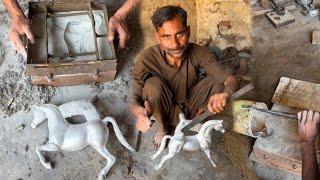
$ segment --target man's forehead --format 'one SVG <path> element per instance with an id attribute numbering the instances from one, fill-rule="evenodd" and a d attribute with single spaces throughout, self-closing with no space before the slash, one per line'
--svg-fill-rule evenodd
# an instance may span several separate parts
<path id="1" fill-rule="evenodd" d="M 179 16 L 175 16 L 172 20 L 165 21 L 162 25 L 162 27 L 158 28 L 158 33 L 161 34 L 174 34 L 185 30 L 186 28 L 182 22 L 181 18 Z"/>

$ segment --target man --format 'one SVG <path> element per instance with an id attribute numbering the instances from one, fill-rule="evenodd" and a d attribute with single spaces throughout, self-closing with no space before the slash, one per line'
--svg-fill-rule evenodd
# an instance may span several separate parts
<path id="1" fill-rule="evenodd" d="M 301 152 L 302 166 L 302 179 L 305 180 L 315 180 L 320 179 L 318 163 L 317 164 L 317 159 L 315 147 L 315 141 L 319 133 L 319 125 L 320 117 L 318 112 L 314 112 L 311 110 L 307 111 L 305 110 L 303 111 L 298 113 L 298 129 L 300 137 Z"/>
<path id="2" fill-rule="evenodd" d="M 9 33 L 9 38 L 14 48 L 24 54 L 26 54 L 26 50 L 21 40 L 20 36 L 25 35 L 27 36 L 31 43 L 34 43 L 34 38 L 30 27 L 30 23 L 22 11 L 17 1 L 18 0 L 3 0 L 4 5 L 6 8 L 12 20 L 11 27 Z M 140 0 L 127 0 L 119 10 L 110 18 L 108 26 L 109 26 L 108 40 L 113 42 L 116 32 L 119 36 L 119 47 L 124 49 L 125 44 L 128 39 L 128 31 L 126 25 L 125 20 L 128 14 L 139 4 Z"/>
<path id="3" fill-rule="evenodd" d="M 132 91 L 130 109 L 136 120 L 136 128 L 145 133 L 152 126 L 148 116 L 152 115 L 157 121 L 159 125 L 154 141 L 156 147 L 159 145 L 164 135 L 165 135 L 178 124 L 178 116 L 179 112 L 184 112 L 187 118 L 192 118 L 203 112 L 206 107 L 214 114 L 218 113 L 224 110 L 229 96 L 237 90 L 238 86 L 237 79 L 224 69 L 208 51 L 206 48 L 195 44 L 189 43 L 190 32 L 190 28 L 187 24 L 187 14 L 182 8 L 173 6 L 166 6 L 157 10 L 152 17 L 153 24 L 156 29 L 155 36 L 159 44 L 146 50 L 142 54 L 134 66 L 133 70 Z"/>

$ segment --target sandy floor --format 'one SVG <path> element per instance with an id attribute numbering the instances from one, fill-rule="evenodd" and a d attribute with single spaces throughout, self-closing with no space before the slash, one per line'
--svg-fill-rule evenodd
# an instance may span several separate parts
<path id="1" fill-rule="evenodd" d="M 78 152 L 54 152 L 45 154 L 55 165 L 53 170 L 47 170 L 41 165 L 35 152 L 35 146 L 44 143 L 47 139 L 46 123 L 33 130 L 30 126 L 33 116 L 33 110 L 28 106 L 37 103 L 49 102 L 57 104 L 79 99 L 91 99 L 94 95 L 98 95 L 102 102 L 104 107 L 101 111 L 101 115 L 110 115 L 116 118 L 124 135 L 130 144 L 135 145 L 136 135 L 137 133 L 134 128 L 134 120 L 130 117 L 127 105 L 132 63 L 136 56 L 143 48 L 142 36 L 140 27 L 133 23 L 139 20 L 138 15 L 133 15 L 129 25 L 133 35 L 126 49 L 117 52 L 118 62 L 118 73 L 115 81 L 107 83 L 58 88 L 41 88 L 30 85 L 28 77 L 25 73 L 25 59 L 14 51 L 8 42 L 7 35 L 10 21 L 2 5 L 0 5 L 0 78 L 2 94 L 0 102 L 0 107 L 11 107 L 1 111 L 2 116 L 0 120 L 0 179 L 94 179 L 106 162 L 102 157 L 90 147 Z M 219 167 L 213 168 L 203 152 L 191 153 L 182 153 L 166 163 L 161 171 L 155 171 L 153 167 L 157 161 L 151 161 L 150 155 L 156 151 L 151 148 L 151 138 L 155 129 L 143 135 L 143 140 L 140 152 L 131 154 L 119 144 L 110 126 L 111 135 L 108 148 L 112 154 L 116 156 L 118 160 L 108 174 L 108 179 L 181 179 L 181 176 L 185 179 L 253 179 L 258 177 L 262 179 L 300 179 L 297 176 L 259 164 L 251 162 L 248 158 L 254 139 L 234 133 L 227 133 L 223 135 L 215 133 L 212 148 L 212 155 Z M 257 73 L 257 95 L 253 98 L 270 104 L 271 97 L 281 76 L 320 83 L 320 72 L 318 68 L 320 63 L 317 59 L 320 52 L 319 46 L 310 44 L 312 30 L 319 30 L 319 19 L 304 17 L 298 10 L 293 12 L 296 18 L 296 22 L 276 30 L 264 16 L 255 17 L 253 23 L 253 30 L 255 65 L 255 69 Z M 111 14 L 122 2 L 112 1 L 108 4 Z M 10 103 L 8 97 L 18 97 Z M 9 74 L 14 80 L 8 80 Z M 22 7 L 26 8 L 26 3 L 23 3 Z M 3 84 L 10 85 L 3 88 Z"/>
<path id="2" fill-rule="evenodd" d="M 47 125 L 44 123 L 34 130 L 30 126 L 33 116 L 33 110 L 28 108 L 23 108 L 21 102 L 24 98 L 16 102 L 18 106 L 14 111 L 6 112 L 8 115 L 0 119 L 0 171 L 0 179 L 94 179 L 102 167 L 106 164 L 106 160 L 90 147 L 78 152 L 53 152 L 44 154 L 54 163 L 54 170 L 47 170 L 40 164 L 37 156 L 35 150 L 36 145 L 45 143 L 47 139 Z M 134 59 L 143 46 L 142 39 L 139 27 L 134 24 L 129 25 L 131 30 L 134 35 L 126 49 L 117 52 L 118 62 L 118 73 L 116 78 L 113 82 L 105 83 L 98 85 L 86 85 L 70 87 L 43 89 L 46 92 L 33 93 L 36 87 L 30 85 L 28 77 L 24 75 L 25 71 L 25 59 L 17 54 L 8 43 L 7 35 L 9 26 L 9 20 L 2 6 L 0 6 L 0 28 L 0 44 L 3 54 L 2 64 L 0 70 L 0 75 L 3 76 L 6 71 L 15 72 L 18 74 L 17 81 L 28 87 L 29 91 L 21 91 L 23 97 L 30 96 L 32 93 L 36 97 L 27 102 L 26 106 L 38 103 L 49 102 L 57 104 L 79 99 L 86 99 L 90 100 L 94 95 L 98 95 L 106 108 L 102 110 L 101 114 L 114 116 L 120 125 L 120 128 L 130 144 L 135 145 L 136 133 L 134 129 L 134 121 L 129 115 L 127 108 L 131 66 Z M 241 179 L 240 175 L 227 157 L 221 143 L 223 137 L 219 134 L 214 134 L 215 138 L 212 147 L 212 154 L 213 158 L 218 164 L 218 168 L 213 168 L 203 152 L 192 153 L 182 153 L 166 163 L 160 171 L 155 171 L 153 168 L 157 161 L 151 161 L 150 156 L 156 151 L 151 148 L 151 138 L 154 132 L 152 131 L 144 135 L 142 145 L 140 152 L 131 154 L 122 147 L 115 137 L 112 129 L 110 126 L 111 136 L 108 146 L 109 152 L 117 157 L 117 162 L 110 171 L 107 179 L 181 179 L 182 176 L 185 179 Z M 117 8 L 121 2 L 112 2 L 116 4 L 110 5 L 111 11 Z M 131 22 L 137 22 L 138 16 L 132 16 Z M 14 88 L 8 92 L 14 95 Z M 43 97 L 43 94 L 50 94 L 50 97 Z M 9 83 L 15 85 L 14 81 Z M 23 7 L 27 7 L 24 2 Z"/>

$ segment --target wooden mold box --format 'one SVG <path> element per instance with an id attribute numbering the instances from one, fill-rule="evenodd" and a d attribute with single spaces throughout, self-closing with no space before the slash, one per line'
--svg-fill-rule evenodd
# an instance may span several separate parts
<path id="1" fill-rule="evenodd" d="M 108 42 L 107 37 L 108 14 L 104 3 L 82 2 L 29 2 L 29 19 L 31 23 L 31 27 L 35 40 L 34 44 L 27 42 L 27 72 L 31 77 L 32 84 L 40 85 L 63 86 L 75 85 L 111 81 L 115 79 L 117 62 L 113 43 Z"/>
<path id="2" fill-rule="evenodd" d="M 313 83 L 305 81 L 298 80 L 286 77 L 281 77 L 281 78 L 272 99 L 272 102 L 275 103 L 285 106 L 303 109 L 310 109 L 316 111 L 320 111 L 320 84 Z"/>

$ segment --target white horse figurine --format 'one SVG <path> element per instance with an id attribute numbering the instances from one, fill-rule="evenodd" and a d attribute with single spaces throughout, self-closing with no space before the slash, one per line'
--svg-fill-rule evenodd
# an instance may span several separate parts
<path id="1" fill-rule="evenodd" d="M 173 136 L 169 135 L 164 136 L 161 143 L 159 150 L 152 157 L 153 161 L 157 156 L 159 156 L 164 149 L 166 144 L 166 139 L 170 139 L 168 146 L 168 151 L 169 151 L 167 155 L 163 156 L 159 164 L 155 166 L 155 169 L 160 169 L 166 160 L 170 159 L 181 151 L 181 149 L 188 151 L 196 151 L 200 150 L 204 151 L 206 155 L 210 161 L 213 166 L 216 167 L 216 165 L 212 159 L 210 154 L 211 140 L 211 133 L 213 129 L 224 133 L 225 131 L 222 124 L 222 120 L 210 120 L 203 124 L 200 130 L 196 135 L 190 136 L 184 136 L 184 133 L 180 130 L 192 121 L 186 119 L 184 114 L 180 112 L 179 117 L 180 121 L 176 128 Z"/>
<path id="2" fill-rule="evenodd" d="M 32 129 L 36 127 L 45 120 L 48 119 L 49 140 L 46 144 L 37 146 L 36 151 L 40 159 L 41 164 L 48 169 L 52 169 L 51 163 L 46 161 L 40 151 L 57 151 L 61 150 L 70 151 L 75 151 L 80 150 L 89 145 L 93 147 L 100 154 L 107 159 L 107 164 L 99 173 L 98 179 L 103 179 L 103 176 L 106 175 L 115 162 L 115 157 L 108 152 L 106 145 L 109 135 L 109 131 L 107 127 L 107 123 L 110 122 L 114 129 L 116 136 L 122 145 L 131 151 L 135 151 L 127 142 L 123 136 L 114 118 L 110 117 L 106 117 L 101 121 L 99 114 L 95 108 L 91 103 L 84 101 L 72 101 L 74 102 L 65 103 L 58 107 L 52 104 L 46 104 L 38 106 L 35 106 L 35 114 L 34 119 L 31 125 Z M 87 121 L 87 122 L 80 124 L 70 124 L 64 119 L 74 115 L 84 115 Z"/>

